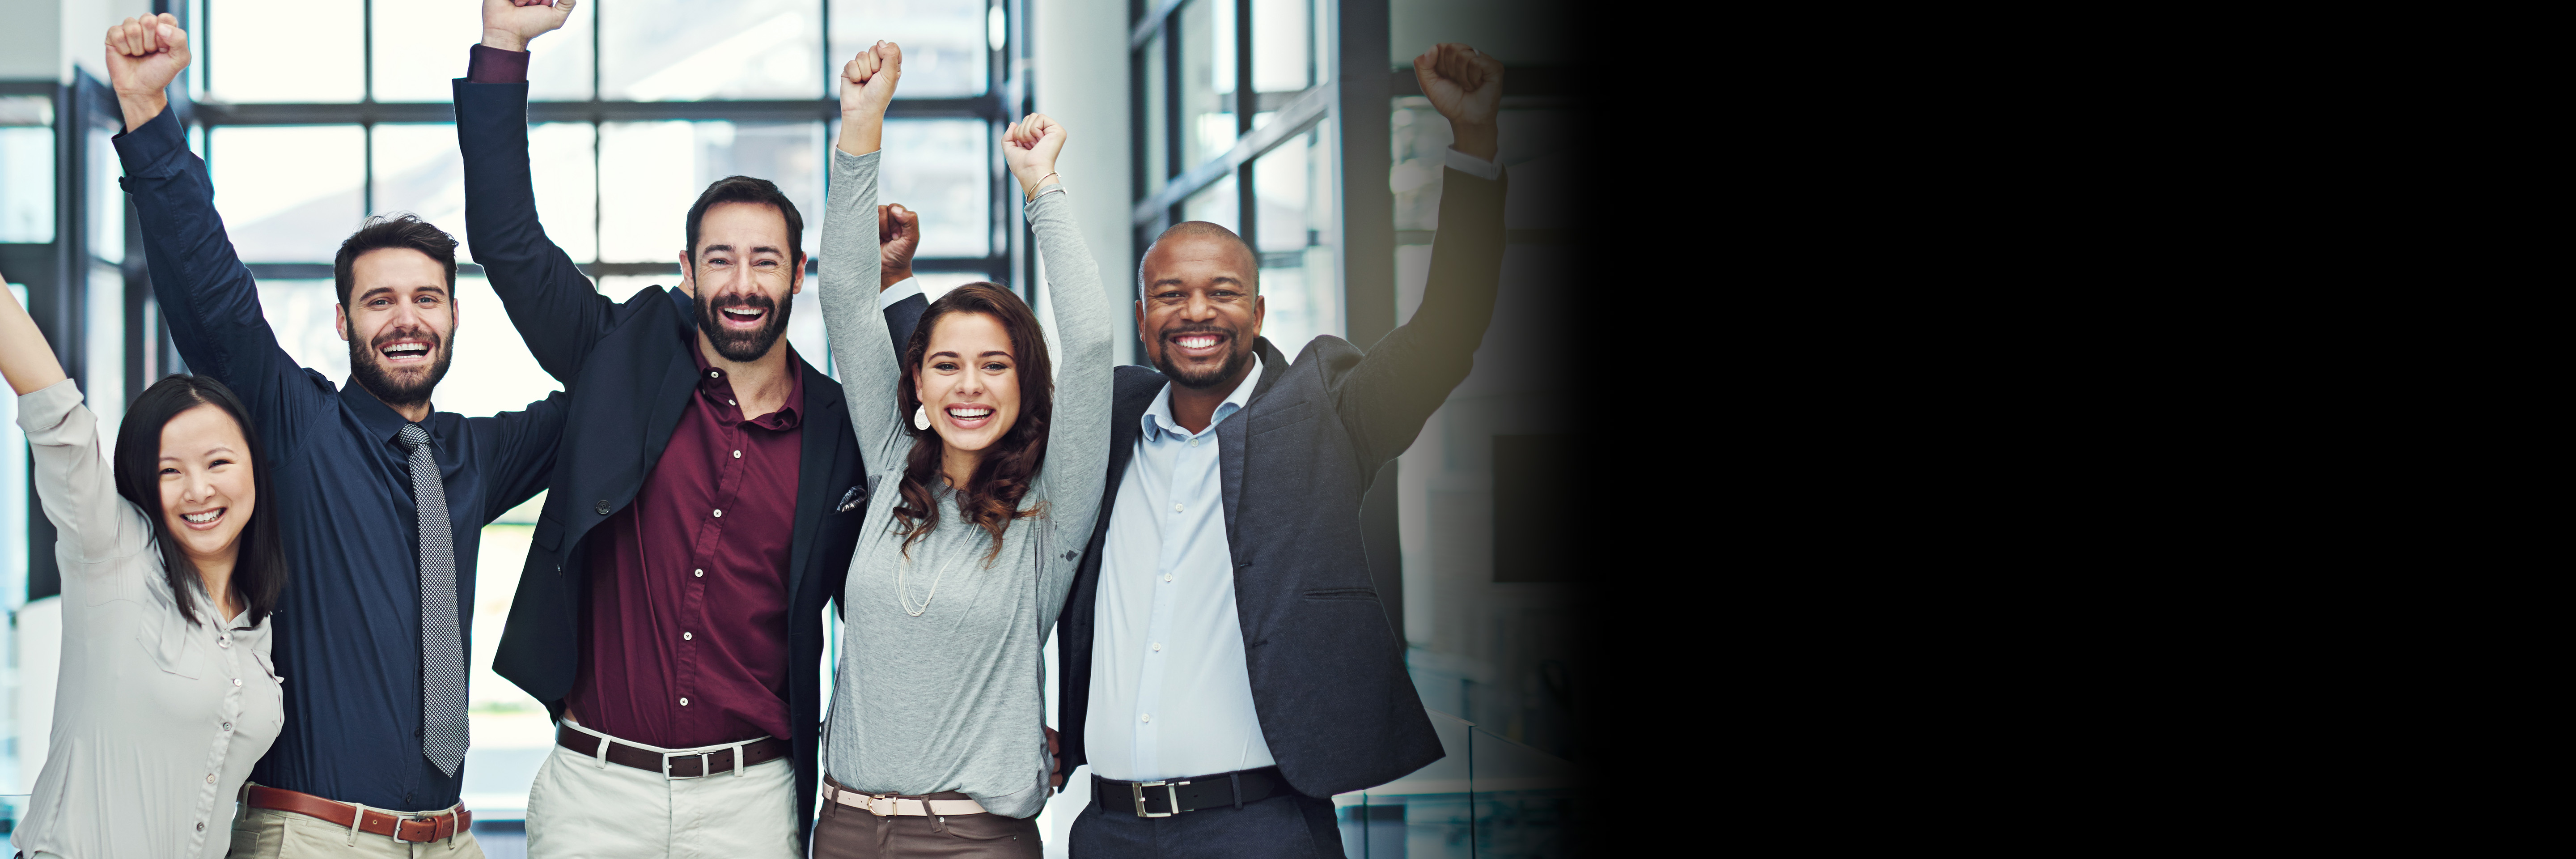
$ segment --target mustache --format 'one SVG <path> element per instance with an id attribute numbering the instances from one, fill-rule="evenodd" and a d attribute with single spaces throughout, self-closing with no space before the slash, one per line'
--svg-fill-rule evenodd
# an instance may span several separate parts
<path id="1" fill-rule="evenodd" d="M 1166 340 L 1194 334 L 1221 334 L 1233 339 L 1237 333 L 1233 326 L 1221 325 L 1214 322 L 1203 321 L 1179 323 L 1166 326 L 1158 331 L 1158 335 Z"/>
<path id="2" fill-rule="evenodd" d="M 719 312 L 725 309 L 735 307 L 744 307 L 770 311 L 776 309 L 776 302 L 768 296 L 754 293 L 739 293 L 731 295 L 719 296 L 710 301 L 707 306 L 711 312 Z"/>
<path id="3" fill-rule="evenodd" d="M 408 327 L 381 333 L 370 341 L 370 347 L 380 349 L 384 346 L 397 340 L 414 339 L 427 341 L 433 350 L 443 345 L 443 339 L 435 332 L 426 328 Z"/>

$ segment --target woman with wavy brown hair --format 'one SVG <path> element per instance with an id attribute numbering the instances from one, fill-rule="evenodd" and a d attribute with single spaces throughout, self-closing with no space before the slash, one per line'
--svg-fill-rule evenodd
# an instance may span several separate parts
<path id="1" fill-rule="evenodd" d="M 840 599 L 845 631 L 823 746 L 826 800 L 812 841 L 816 859 L 881 856 L 1038 857 L 1036 817 L 1049 795 L 1043 650 L 1092 529 L 1106 474 L 1112 365 L 1109 302 L 1091 256 L 1074 225 L 1053 165 L 1067 132 L 1040 114 L 1011 125 L 1000 145 L 1021 186 L 1055 310 L 1059 350 L 1051 356 L 1036 313 L 1010 290 L 984 282 L 958 287 L 927 307 L 901 356 L 892 349 L 876 303 L 879 261 L 876 174 L 884 108 L 900 72 L 900 49 L 884 42 L 861 53 L 843 71 L 843 130 L 833 152 L 819 276 L 824 317 L 872 488 L 859 521 L 860 537 Z"/>

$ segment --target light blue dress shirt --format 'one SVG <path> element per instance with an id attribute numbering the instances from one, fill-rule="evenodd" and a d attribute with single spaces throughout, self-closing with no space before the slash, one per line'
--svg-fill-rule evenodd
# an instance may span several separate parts
<path id="1" fill-rule="evenodd" d="M 1245 406 L 1264 370 L 1256 354 L 1252 371 L 1224 400 L 1205 429 L 1193 435 L 1172 421 L 1169 383 L 1142 417 L 1143 428 L 1121 480 L 1106 542 L 1096 608 L 1094 659 L 1085 741 L 1095 775 L 1123 781 L 1155 780 L 1261 768 L 1275 763 L 1255 713 L 1236 602 L 1220 475 L 1218 426 Z"/>

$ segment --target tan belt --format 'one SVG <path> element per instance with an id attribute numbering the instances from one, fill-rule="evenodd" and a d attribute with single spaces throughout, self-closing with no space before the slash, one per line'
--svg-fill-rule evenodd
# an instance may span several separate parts
<path id="1" fill-rule="evenodd" d="M 872 794 L 851 790 L 826 776 L 825 791 L 829 801 L 866 811 L 877 816 L 957 816 L 986 813 L 986 809 L 972 799 L 945 799 L 909 798 L 890 793 Z"/>
<path id="2" fill-rule="evenodd" d="M 461 833 L 470 831 L 472 815 L 459 805 L 430 815 L 410 816 L 331 800 L 303 793 L 257 785 L 246 785 L 241 797 L 250 807 L 294 813 L 318 819 L 335 826 L 392 838 L 401 842 L 421 843 L 450 839 Z"/>

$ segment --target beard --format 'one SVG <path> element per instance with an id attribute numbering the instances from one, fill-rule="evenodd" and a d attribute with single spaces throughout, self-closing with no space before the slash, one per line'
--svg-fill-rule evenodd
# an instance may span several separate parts
<path id="1" fill-rule="evenodd" d="M 435 387 L 449 370 L 452 359 L 452 334 L 442 337 L 415 329 L 383 332 L 373 341 L 362 344 L 353 336 L 349 342 L 351 371 L 358 383 L 381 401 L 396 408 L 420 405 L 428 402 Z M 383 365 L 378 344 L 407 336 L 425 336 L 433 341 L 434 359 L 427 372 L 406 377 Z"/>
<path id="2" fill-rule="evenodd" d="M 1154 357 L 1155 367 L 1176 385 L 1197 391 L 1224 385 L 1240 384 L 1241 377 L 1249 368 L 1255 349 L 1254 344 L 1238 337 L 1233 329 L 1210 323 L 1194 323 L 1168 328 L 1160 333 L 1163 348 L 1156 351 Z M 1171 359 L 1173 347 L 1169 340 L 1194 333 L 1212 333 L 1225 335 L 1230 349 L 1225 361 L 1216 368 L 1210 369 L 1196 367 L 1185 369 Z"/>
<path id="3" fill-rule="evenodd" d="M 717 352 L 729 361 L 750 362 L 765 356 L 785 333 L 792 310 L 792 301 L 782 305 L 763 294 L 739 294 L 699 303 L 700 313 L 699 326 Z M 741 332 L 730 330 L 721 324 L 721 314 L 724 309 L 733 307 L 757 308 L 764 311 L 762 326 L 751 331 Z"/>

